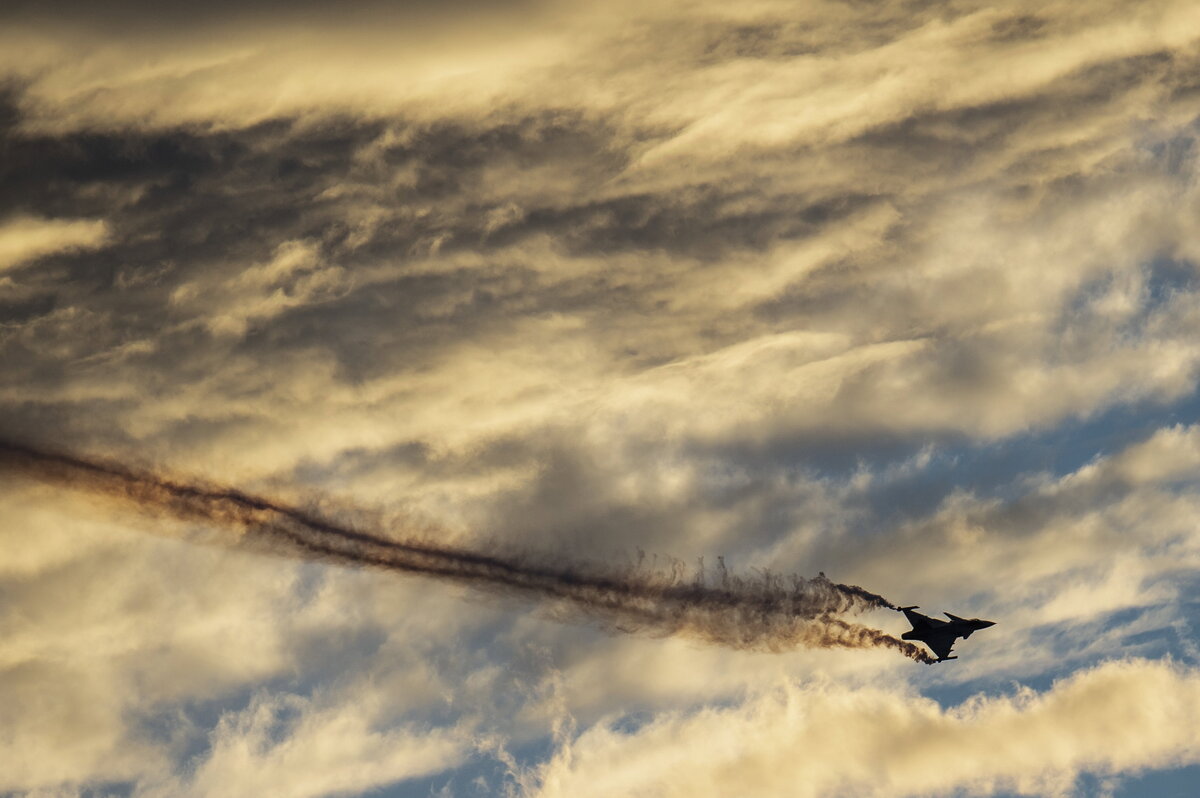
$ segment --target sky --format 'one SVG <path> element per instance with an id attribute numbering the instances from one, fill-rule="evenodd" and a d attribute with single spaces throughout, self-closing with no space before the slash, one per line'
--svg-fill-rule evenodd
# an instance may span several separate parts
<path id="1" fill-rule="evenodd" d="M 859 585 L 891 602 L 997 622 L 956 646 L 957 661 L 928 666 L 885 647 L 745 646 L 564 611 L 561 602 L 254 545 L 252 528 L 0 469 L 0 796 L 583 798 L 587 796 L 1191 796 L 1200 775 L 1200 243 L 1200 9 L 1190 0 L 1001 2 L 892 0 L 317 2 L 15 2 L 0 11 L 0 440 L 263 497 L 370 533 L 558 565 L 689 579 L 719 559 L 746 581 L 770 573 Z M 909 627 L 896 611 L 859 607 L 844 619 L 897 636 Z"/>

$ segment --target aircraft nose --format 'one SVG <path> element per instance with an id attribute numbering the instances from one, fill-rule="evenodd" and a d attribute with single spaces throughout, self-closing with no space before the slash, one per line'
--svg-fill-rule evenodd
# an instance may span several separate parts
<path id="1" fill-rule="evenodd" d="M 979 620 L 976 620 L 976 625 L 981 629 L 990 627 L 995 625 L 995 622 Z"/>

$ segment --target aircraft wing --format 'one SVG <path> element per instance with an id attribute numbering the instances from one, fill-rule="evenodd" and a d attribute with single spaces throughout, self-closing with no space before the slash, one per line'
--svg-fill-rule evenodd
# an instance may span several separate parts
<path id="1" fill-rule="evenodd" d="M 946 623 L 937 619 L 933 619 L 920 613 L 915 611 L 918 608 L 914 607 L 902 607 L 901 609 L 912 626 L 914 631 L 920 631 L 932 628 L 940 624 Z"/>
<path id="2" fill-rule="evenodd" d="M 950 635 L 931 635 L 924 641 L 939 659 L 944 659 L 949 656 L 956 638 Z"/>

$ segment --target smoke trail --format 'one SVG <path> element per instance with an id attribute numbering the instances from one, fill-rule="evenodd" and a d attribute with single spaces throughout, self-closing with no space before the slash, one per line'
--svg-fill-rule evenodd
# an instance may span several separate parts
<path id="1" fill-rule="evenodd" d="M 212 524 L 237 531 L 245 543 L 304 558 L 432 576 L 490 590 L 516 593 L 540 600 L 559 618 L 582 613 L 616 630 L 665 636 L 678 634 L 733 648 L 780 651 L 798 647 L 887 647 L 926 664 L 933 660 L 918 646 L 837 616 L 876 607 L 896 608 L 891 602 L 858 586 L 834 583 L 822 574 L 811 580 L 763 573 L 752 579 L 729 574 L 720 558 L 713 579 L 702 569 L 689 581 L 678 567 L 667 573 L 635 569 L 619 572 L 438 544 L 413 536 L 403 539 L 358 529 L 305 510 L 232 488 L 170 477 L 112 462 L 47 451 L 17 443 L 0 441 L 0 467 L 54 484 L 75 488 L 127 502 L 142 511 Z"/>

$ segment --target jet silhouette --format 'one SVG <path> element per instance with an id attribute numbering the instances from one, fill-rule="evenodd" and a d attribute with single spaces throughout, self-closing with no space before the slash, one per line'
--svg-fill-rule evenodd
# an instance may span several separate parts
<path id="1" fill-rule="evenodd" d="M 929 617 L 915 611 L 917 606 L 898 608 L 903 612 L 913 628 L 900 636 L 905 640 L 917 640 L 925 643 L 938 658 L 936 663 L 958 658 L 950 655 L 953 645 L 958 638 L 966 639 L 975 631 L 993 626 L 994 622 L 977 619 L 965 619 L 949 613 L 943 613 L 951 620 L 945 621 Z"/>

